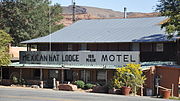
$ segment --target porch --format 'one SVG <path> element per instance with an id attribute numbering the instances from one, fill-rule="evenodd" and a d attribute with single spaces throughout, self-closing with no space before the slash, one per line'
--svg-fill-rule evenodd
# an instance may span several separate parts
<path id="1" fill-rule="evenodd" d="M 2 67 L 0 68 L 2 72 L 0 72 L 1 74 L 0 84 L 6 85 L 10 85 L 14 83 L 13 81 L 13 77 L 15 77 L 19 79 L 20 80 L 24 80 L 26 85 L 40 85 L 43 80 L 43 87 L 53 88 L 53 79 L 54 78 L 60 83 L 64 84 L 68 83 L 72 83 L 77 80 L 82 80 L 86 83 L 91 83 L 103 85 L 107 84 L 112 78 L 115 72 L 115 69 L 111 69 L 96 67 L 90 69 L 88 68 L 77 68 L 68 67 L 70 68 L 64 67 L 42 67 L 30 67 L 13 66 L 9 67 Z"/>

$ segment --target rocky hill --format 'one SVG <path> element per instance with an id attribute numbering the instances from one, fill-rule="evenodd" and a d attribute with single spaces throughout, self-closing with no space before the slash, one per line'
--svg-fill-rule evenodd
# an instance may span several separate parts
<path id="1" fill-rule="evenodd" d="M 76 6 L 75 14 L 76 14 L 75 16 L 76 20 L 87 19 L 108 19 L 119 18 L 123 18 L 124 14 L 123 12 L 116 11 L 110 10 L 112 9 L 107 9 L 94 7 L 80 6 Z M 63 23 L 66 26 L 70 25 L 71 23 L 72 25 L 72 6 L 67 6 L 69 7 L 62 7 L 63 11 L 62 14 L 64 17 L 64 19 L 59 23 Z M 145 17 L 149 17 L 158 16 L 158 13 L 149 13 L 133 12 L 127 12 L 127 17 L 130 18 Z"/>

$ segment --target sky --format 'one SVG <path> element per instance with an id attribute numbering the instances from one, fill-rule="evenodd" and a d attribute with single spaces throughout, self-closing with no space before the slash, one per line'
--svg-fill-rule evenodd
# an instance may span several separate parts
<path id="1" fill-rule="evenodd" d="M 128 12 L 142 12 L 146 13 L 155 12 L 156 4 L 158 4 L 158 0 L 75 0 L 76 4 L 82 6 L 88 6 L 102 8 L 111 9 L 116 11 L 120 11 L 122 12 L 124 7 L 126 7 Z M 63 6 L 67 6 L 72 4 L 72 0 L 51 0 L 53 4 L 54 3 L 58 3 L 62 5 Z"/>

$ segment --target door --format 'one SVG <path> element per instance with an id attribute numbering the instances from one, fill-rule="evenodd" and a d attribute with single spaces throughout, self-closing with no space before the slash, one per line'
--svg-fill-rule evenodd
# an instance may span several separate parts
<path id="1" fill-rule="evenodd" d="M 72 82 L 73 80 L 73 71 L 71 70 L 64 70 L 64 81 L 67 82 Z"/>

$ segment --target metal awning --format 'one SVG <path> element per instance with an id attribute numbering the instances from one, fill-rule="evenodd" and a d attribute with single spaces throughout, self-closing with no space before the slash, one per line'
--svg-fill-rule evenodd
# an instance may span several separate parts
<path id="1" fill-rule="evenodd" d="M 19 62 L 15 62 L 10 64 L 7 66 L 18 68 L 35 68 L 50 69 L 116 69 L 117 67 L 118 66 L 114 66 L 110 65 L 108 66 L 100 65 L 67 65 L 61 64 L 57 65 L 56 63 L 56 65 L 48 64 L 20 64 Z"/>
<path id="2" fill-rule="evenodd" d="M 13 63 L 12 63 L 8 65 L 9 67 L 22 68 L 37 68 L 50 69 L 67 69 L 69 68 L 65 68 L 61 65 L 52 65 L 38 64 L 20 64 L 19 62 L 15 62 Z"/>
<path id="3" fill-rule="evenodd" d="M 9 67 L 22 68 L 35 68 L 50 69 L 114 69 L 122 67 L 123 66 L 111 65 L 72 65 L 58 64 L 60 65 L 54 64 L 55 65 L 49 64 L 20 64 L 19 62 L 15 62 L 13 63 L 12 63 L 8 65 Z M 163 62 L 159 61 L 156 61 L 152 62 L 142 62 L 140 63 L 143 70 L 149 69 L 150 67 L 155 66 L 167 66 L 171 67 L 180 68 L 180 66 L 171 61 Z"/>

